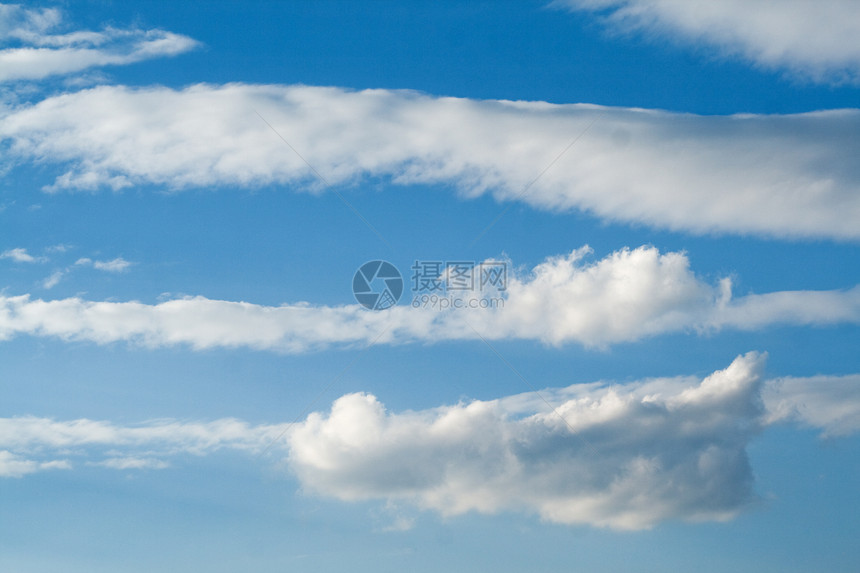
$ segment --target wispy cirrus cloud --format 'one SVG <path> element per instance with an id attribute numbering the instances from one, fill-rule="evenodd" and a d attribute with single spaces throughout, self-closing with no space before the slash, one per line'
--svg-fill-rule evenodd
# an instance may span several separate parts
<path id="1" fill-rule="evenodd" d="M 61 282 L 63 278 L 66 274 L 66 270 L 57 270 L 52 273 L 47 277 L 40 282 L 40 286 L 44 289 L 48 290 L 52 288 Z"/>
<path id="2" fill-rule="evenodd" d="M 51 76 L 64 75 L 104 66 L 129 64 L 152 58 L 171 56 L 193 49 L 199 43 L 189 37 L 161 30 L 144 30 L 107 27 L 100 31 L 79 30 L 60 34 L 59 29 L 66 28 L 61 10 L 51 8 L 31 8 L 16 4 L 0 4 L 0 83 L 21 80 L 36 80 Z"/>
<path id="3" fill-rule="evenodd" d="M 698 48 L 704 46 L 714 48 L 726 56 L 739 56 L 764 68 L 782 70 L 812 81 L 826 83 L 860 82 L 860 5 L 852 0 L 784 0 L 777 2 L 766 0 L 723 0 L 716 2 L 705 0 L 556 0 L 553 5 L 600 14 L 612 29 L 621 32 L 635 32 L 650 36 L 667 37 L 691 44 Z"/>
<path id="4" fill-rule="evenodd" d="M 653 110 L 612 108 L 583 104 L 558 105 L 541 102 L 485 101 L 432 96 L 409 91 L 365 90 L 296 86 L 230 84 L 197 85 L 182 89 L 105 86 L 49 98 L 34 105 L 13 106 L 0 113 L 0 141 L 6 151 L 6 162 L 53 162 L 61 173 L 45 187 L 51 190 L 113 188 L 152 184 L 175 190 L 203 186 L 258 186 L 278 183 L 319 190 L 320 181 L 261 119 L 261 115 L 333 185 L 347 185 L 375 175 L 401 185 L 428 183 L 452 185 L 466 198 L 490 193 L 500 201 L 522 201 L 536 208 L 558 211 L 578 209 L 602 219 L 698 233 L 731 233 L 786 237 L 860 238 L 860 196 L 856 193 L 860 180 L 856 159 L 860 152 L 860 110 L 850 109 L 788 115 L 701 116 Z M 578 137 L 577 144 L 552 163 Z"/>
<path id="5" fill-rule="evenodd" d="M 127 471 L 176 468 L 176 455 L 202 456 L 229 449 L 256 455 L 265 451 L 284 461 L 306 491 L 347 501 L 375 499 L 451 515 L 511 511 L 530 513 L 552 522 L 634 530 L 646 529 L 667 520 L 728 520 L 756 502 L 754 478 L 745 448 L 769 424 L 791 422 L 819 427 L 828 435 L 860 432 L 860 376 L 763 379 L 764 355 L 751 352 L 704 378 L 689 376 L 647 379 L 620 385 L 609 382 L 580 384 L 485 400 L 471 400 L 419 411 L 390 412 L 373 394 L 351 393 L 335 400 L 327 412 L 314 412 L 298 424 L 252 424 L 229 418 L 207 422 L 160 420 L 129 426 L 85 419 L 64 421 L 28 416 L 0 419 L 0 477 L 21 477 L 30 473 L 88 465 Z M 786 414 L 803 411 L 801 418 Z M 830 417 L 838 409 L 842 417 Z"/>
<path id="6" fill-rule="evenodd" d="M 453 308 L 441 311 L 433 307 L 396 306 L 383 312 L 368 311 L 359 305 L 323 306 L 304 302 L 274 306 L 191 297 L 157 303 L 88 301 L 78 298 L 51 300 L 32 299 L 28 296 L 0 296 L 0 340 L 20 335 L 43 336 L 100 343 L 128 342 L 152 346 L 186 345 L 195 348 L 246 348 L 296 353 L 329 347 L 477 339 L 527 339 L 557 346 L 572 343 L 604 348 L 611 345 L 676 332 L 717 332 L 723 330 L 755 330 L 778 325 L 813 325 L 860 324 L 860 285 L 848 290 L 814 291 L 786 291 L 733 297 L 729 278 L 712 285 L 694 274 L 684 253 L 661 253 L 654 246 L 620 250 L 596 261 L 587 260 L 588 248 L 578 249 L 565 256 L 550 257 L 527 273 L 510 274 L 502 302 L 491 308 Z"/>
<path id="7" fill-rule="evenodd" d="M 121 426 L 109 422 L 84 419 L 61 421 L 30 416 L 0 418 L 0 477 L 18 477 L 39 471 L 55 469 L 69 469 L 82 463 L 119 470 L 164 469 L 170 465 L 167 459 L 178 454 L 205 455 L 224 449 L 258 452 L 287 428 L 286 424 L 253 426 L 241 420 L 226 418 L 208 422 L 184 422 L 173 420 L 159 420 L 134 426 Z"/>
<path id="8" fill-rule="evenodd" d="M 45 289 L 48 290 L 60 283 L 69 273 L 79 268 L 89 267 L 100 271 L 112 273 L 121 273 L 125 271 L 134 264 L 121 257 L 117 257 L 113 259 L 104 261 L 94 260 L 88 257 L 83 257 L 76 260 L 75 263 L 64 268 L 56 270 L 50 275 L 41 281 L 40 285 Z"/>

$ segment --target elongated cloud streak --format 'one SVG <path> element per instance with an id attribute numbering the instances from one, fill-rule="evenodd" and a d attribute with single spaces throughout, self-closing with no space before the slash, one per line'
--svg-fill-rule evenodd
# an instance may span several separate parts
<path id="1" fill-rule="evenodd" d="M 768 411 L 768 423 L 785 422 L 793 422 L 812 427 L 824 429 L 824 436 L 844 436 L 860 431 L 860 375 L 855 374 L 844 376 L 818 376 L 807 378 L 788 377 L 772 381 L 764 390 L 763 395 Z"/>
<path id="2" fill-rule="evenodd" d="M 136 302 L 96 302 L 73 298 L 46 301 L 25 296 L 0 296 L 0 339 L 23 334 L 107 343 L 125 341 L 152 346 L 187 345 L 197 349 L 217 347 L 241 347 L 289 352 L 301 352 L 325 347 L 420 342 L 463 339 L 531 339 L 554 345 L 576 342 L 592 348 L 674 332 L 732 329 L 754 330 L 773 325 L 860 324 L 860 289 L 825 291 L 787 291 L 733 298 L 728 278 L 713 286 L 701 280 L 690 270 L 688 258 L 682 253 L 661 254 L 655 247 L 620 250 L 596 262 L 585 262 L 588 248 L 575 250 L 567 256 L 551 258 L 535 267 L 529 275 L 509 277 L 503 303 L 494 308 L 461 308 L 444 310 L 399 305 L 382 312 L 369 311 L 358 305 L 318 306 L 302 303 L 274 307 L 196 297 L 172 300 L 153 305 Z"/>
<path id="3" fill-rule="evenodd" d="M 780 237 L 825 237 L 851 239 L 860 238 L 860 170 L 855 159 L 860 153 L 860 111 L 852 109 L 779 116 L 700 116 L 639 109 L 608 108 L 584 104 L 556 105 L 539 102 L 482 101 L 435 97 L 408 91 L 370 90 L 355 92 L 337 88 L 232 84 L 220 86 L 198 85 L 184 89 L 104 87 L 49 98 L 35 105 L 13 107 L 0 113 L 0 135 L 9 162 L 53 161 L 61 171 L 48 189 L 116 189 L 148 183 L 173 189 L 219 185 L 255 186 L 282 183 L 320 190 L 322 184 L 299 157 L 264 122 L 268 122 L 332 185 L 353 184 L 370 175 L 390 178 L 395 184 L 434 183 L 453 185 L 469 198 L 490 192 L 501 201 L 523 201 L 542 210 L 584 210 L 604 219 L 696 232 L 752 233 Z M 534 181 L 576 137 L 577 143 Z"/>
<path id="4" fill-rule="evenodd" d="M 0 45 L 12 42 L 17 46 L 0 49 L 0 82 L 20 80 L 36 80 L 51 76 L 68 74 L 92 68 L 110 65 L 123 65 L 157 57 L 171 56 L 193 49 L 198 43 L 189 37 L 165 31 L 107 28 L 99 32 L 79 31 L 63 34 L 51 34 L 62 22 L 62 13 L 55 9 L 29 9 L 18 5 L 0 4 Z"/>
<path id="5" fill-rule="evenodd" d="M 636 31 L 688 41 L 699 47 L 702 43 L 715 47 L 728 56 L 740 56 L 761 66 L 772 69 L 784 69 L 808 79 L 820 82 L 860 82 L 860 4 L 851 0 L 783 0 L 776 2 L 765 0 L 721 0 L 717 2 L 706 0 L 557 0 L 554 4 L 574 9 L 600 12 L 605 15 L 607 23 L 614 29 L 626 32 Z"/>
<path id="6" fill-rule="evenodd" d="M 9 418 L 0 418 L 0 477 L 20 477 L 27 474 L 52 469 L 69 469 L 73 467 L 72 460 L 84 458 L 90 464 L 118 470 L 139 469 L 165 469 L 169 464 L 163 459 L 182 453 L 202 456 L 224 449 L 258 452 L 286 429 L 287 424 L 252 426 L 240 420 L 228 418 L 207 422 L 181 422 L 173 420 L 162 420 L 136 426 L 119 426 L 109 422 L 81 419 L 64 422 L 30 416 Z M 121 448 L 125 453 L 117 457 L 115 450 Z M 55 459 L 31 459 L 54 455 Z M 94 456 L 98 461 L 90 461 Z"/>

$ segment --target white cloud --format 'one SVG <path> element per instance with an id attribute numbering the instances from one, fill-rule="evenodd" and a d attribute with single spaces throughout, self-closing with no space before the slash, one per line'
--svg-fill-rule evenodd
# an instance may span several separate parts
<path id="1" fill-rule="evenodd" d="M 785 378 L 761 382 L 764 355 L 749 353 L 706 378 L 684 377 L 645 380 L 621 386 L 607 383 L 580 384 L 486 401 L 477 400 L 426 410 L 391 413 L 372 394 L 349 394 L 335 401 L 328 413 L 314 413 L 289 433 L 291 466 L 307 490 L 344 500 L 384 499 L 389 503 L 411 503 L 449 516 L 472 511 L 487 513 L 514 510 L 536 513 L 548 521 L 625 529 L 643 529 L 669 519 L 698 520 L 728 520 L 754 501 L 753 478 L 745 447 L 765 425 L 788 420 L 823 428 L 831 436 L 860 432 L 860 376 Z"/>
<path id="2" fill-rule="evenodd" d="M 134 264 L 120 257 L 107 261 L 99 261 L 86 257 L 82 257 L 75 261 L 75 263 L 63 269 L 57 270 L 49 276 L 41 281 L 40 285 L 45 289 L 50 289 L 57 285 L 64 277 L 77 268 L 82 267 L 90 267 L 101 271 L 113 273 L 122 273 Z M 57 252 L 64 252 L 68 247 L 61 245 L 52 248 Z"/>
<path id="3" fill-rule="evenodd" d="M 395 184 L 434 183 L 454 185 L 467 198 L 489 193 L 501 201 L 522 201 L 537 208 L 553 210 L 581 209 L 605 220 L 630 222 L 699 233 L 720 232 L 789 237 L 860 238 L 860 196 L 856 192 L 860 179 L 856 158 L 860 153 L 860 110 L 835 110 L 793 115 L 698 116 L 653 110 L 610 108 L 584 104 L 557 105 L 540 102 L 481 101 L 431 96 L 409 91 L 370 90 L 358 91 L 321 87 L 229 84 L 224 86 L 196 85 L 179 91 L 161 87 L 138 89 L 110 85 L 49 98 L 37 104 L 14 106 L 0 113 L 0 139 L 5 143 L 7 160 L 53 162 L 62 171 L 48 189 L 115 189 L 147 183 L 179 190 L 190 187 L 285 184 L 320 190 L 323 185 L 256 113 L 262 116 L 332 184 L 353 184 L 370 175 L 390 178 Z M 523 194 L 523 190 L 580 134 L 582 138 Z"/>
<path id="4" fill-rule="evenodd" d="M 374 396 L 352 393 L 336 400 L 328 414 L 313 413 L 290 433 L 290 464 L 306 489 L 345 500 L 384 499 L 409 502 L 450 516 L 470 511 L 493 513 L 509 509 L 532 512 L 549 521 L 626 529 L 644 529 L 668 519 L 701 520 L 728 520 L 753 501 L 753 478 L 744 447 L 759 430 L 761 357 L 752 352 L 699 382 L 686 379 L 656 380 L 621 387 L 597 385 L 575 386 L 551 393 L 555 413 L 531 395 L 465 403 L 417 412 L 389 413 Z"/>
<path id="5" fill-rule="evenodd" d="M 658 334 L 700 327 L 713 315 L 729 304 L 730 293 L 714 288 L 700 280 L 690 271 L 688 258 L 682 253 L 661 254 L 654 247 L 642 247 L 632 250 L 623 249 L 593 263 L 586 262 L 587 248 L 575 250 L 567 256 L 550 258 L 535 267 L 529 276 L 509 278 L 504 308 L 490 312 L 470 312 L 469 322 L 487 338 L 531 338 L 558 345 L 575 340 L 588 346 L 603 346 L 617 342 L 635 340 Z M 468 339 L 473 333 L 466 332 Z"/>
<path id="6" fill-rule="evenodd" d="M 43 257 L 35 257 L 29 254 L 26 249 L 22 248 L 13 248 L 0 253 L 0 259 L 10 259 L 16 262 L 32 263 L 39 262 L 43 262 L 47 259 Z"/>
<path id="7" fill-rule="evenodd" d="M 0 39 L 5 40 L 9 38 L 23 40 L 29 38 L 37 38 L 58 25 L 62 20 L 60 12 L 56 9 L 27 9 L 17 4 L 0 4 Z"/>
<path id="8" fill-rule="evenodd" d="M 133 264 L 125 260 L 121 257 L 119 257 L 108 261 L 94 261 L 93 265 L 95 269 L 110 272 L 122 272 Z"/>
<path id="9" fill-rule="evenodd" d="M 50 289 L 57 285 L 61 281 L 67 271 L 59 270 L 53 273 L 42 281 L 41 284 L 42 288 L 46 289 Z"/>
<path id="10" fill-rule="evenodd" d="M 788 421 L 822 429 L 825 436 L 844 436 L 860 431 L 860 375 L 843 376 L 818 376 L 806 378 L 788 377 L 775 380 L 764 389 L 763 396 L 768 412 L 768 423 L 774 423 Z"/>
<path id="11" fill-rule="evenodd" d="M 66 460 L 36 461 L 24 458 L 6 450 L 0 450 L 0 478 L 7 477 L 17 478 L 28 474 L 51 469 L 70 469 L 71 467 Z"/>
<path id="12" fill-rule="evenodd" d="M 131 341 L 153 346 L 186 344 L 198 349 L 217 347 L 242 347 L 299 352 L 332 344 L 358 344 L 368 342 L 385 327 L 389 319 L 396 314 L 407 331 L 418 314 L 404 314 L 402 308 L 393 314 L 369 312 L 356 305 L 337 307 L 318 307 L 302 304 L 268 307 L 242 302 L 220 301 L 199 297 L 171 300 L 153 306 L 136 302 L 92 302 L 74 298 L 50 301 L 30 300 L 28 296 L 14 297 L 0 297 L 0 339 L 21 333 L 103 343 Z M 425 313 L 427 323 L 431 322 L 433 314 Z M 385 339 L 390 342 L 394 339 L 389 335 Z"/>
<path id="13" fill-rule="evenodd" d="M 0 418 L 0 448 L 12 451 L 36 451 L 44 448 L 62 450 L 93 446 L 135 448 L 145 448 L 149 452 L 156 450 L 162 454 L 188 453 L 200 455 L 226 448 L 252 452 L 259 451 L 269 441 L 283 431 L 286 425 L 266 425 L 252 426 L 241 420 L 226 418 L 208 422 L 183 422 L 172 420 L 157 420 L 135 426 L 119 426 L 109 422 L 84 419 L 61 421 L 30 416 Z M 111 456 L 118 459 L 132 459 L 140 456 Z"/>
<path id="14" fill-rule="evenodd" d="M 166 461 L 153 458 L 125 457 L 113 457 L 97 463 L 93 464 L 112 469 L 124 470 L 131 469 L 164 469 L 170 466 Z"/>
<path id="15" fill-rule="evenodd" d="M 772 325 L 815 325 L 860 324 L 860 289 L 821 291 L 786 291 L 733 298 L 728 278 L 712 286 L 690 271 L 688 258 L 682 253 L 660 253 L 654 246 L 620 250 L 592 263 L 586 260 L 588 248 L 578 249 L 566 256 L 549 258 L 528 273 L 509 272 L 504 302 L 495 308 L 434 309 L 409 306 L 409 301 L 383 312 L 369 311 L 358 305 L 326 306 L 299 303 L 270 306 L 195 297 L 172 299 L 153 305 L 136 302 L 101 302 L 70 298 L 54 300 L 31 299 L 29 295 L 0 296 L 0 340 L 23 334 L 95 342 L 101 344 L 124 341 L 151 346 L 188 345 L 196 349 L 223 347 L 300 352 L 328 347 L 467 339 L 531 339 L 554 345 L 577 343 L 590 347 L 603 347 L 673 332 L 715 332 L 725 329 L 757 330 Z"/>
<path id="16" fill-rule="evenodd" d="M 763 356 L 751 352 L 702 380 L 691 377 L 646 380 L 621 386 L 605 383 L 583 384 L 540 392 L 556 411 L 550 411 L 542 398 L 530 393 L 488 401 L 473 401 L 426 410 L 391 413 L 371 394 L 349 394 L 336 400 L 328 413 L 315 413 L 289 433 L 291 466 L 307 490 L 344 500 L 384 499 L 454 515 L 470 511 L 489 513 L 511 510 L 533 512 L 550 521 L 626 529 L 648 528 L 668 519 L 701 520 L 728 520 L 754 500 L 752 472 L 744 448 L 765 425 L 788 419 L 823 428 L 832 434 L 844 435 L 860 431 L 860 376 L 777 379 L 762 383 Z"/>
<path id="17" fill-rule="evenodd" d="M 76 266 L 91 266 L 98 270 L 116 273 L 124 271 L 133 264 L 120 257 L 107 261 L 99 261 L 84 257 L 79 259 L 75 263 Z"/>
<path id="18" fill-rule="evenodd" d="M 62 15 L 57 9 L 32 9 L 12 4 L 0 5 L 0 44 L 17 43 L 14 47 L 0 48 L 0 82 L 20 80 L 34 80 L 55 75 L 63 75 L 103 66 L 128 64 L 152 58 L 176 55 L 194 48 L 198 43 L 191 38 L 162 30 L 121 29 L 109 27 L 99 32 L 87 31 L 78 31 L 62 34 L 52 33 L 62 25 Z"/>
<path id="19" fill-rule="evenodd" d="M 301 423 L 251 425 L 233 417 L 207 422 L 157 420 L 131 426 L 86 419 L 64 421 L 30 416 L 0 418 L 0 477 L 13 477 L 80 464 L 122 470 L 167 469 L 175 456 L 202 456 L 229 449 L 257 456 L 266 450 L 285 460 L 306 491 L 345 500 L 382 499 L 393 529 L 407 529 L 415 523 L 409 508 L 437 511 L 445 515 L 515 511 L 533 513 L 548 521 L 624 529 L 645 529 L 667 520 L 729 520 L 757 500 L 745 446 L 768 424 L 790 421 L 822 428 L 833 436 L 860 432 L 860 376 L 761 379 L 765 356 L 753 352 L 736 358 L 729 367 L 701 379 L 694 376 L 648 379 L 621 385 L 605 382 L 579 384 L 487 400 L 476 400 L 419 411 L 391 412 L 373 395 L 358 393 L 341 396 L 326 413 L 312 413 Z"/>
<path id="20" fill-rule="evenodd" d="M 717 2 L 706 0 L 556 0 L 555 4 L 579 10 L 595 11 L 605 15 L 608 25 L 622 32 L 639 31 L 652 35 L 667 36 L 716 47 L 725 55 L 742 57 L 760 66 L 771 69 L 783 69 L 817 82 L 860 82 L 860 4 L 853 0 L 783 0 L 776 2 L 769 0 L 721 0 Z"/>
<path id="21" fill-rule="evenodd" d="M 271 446 L 276 452 L 283 447 L 283 443 L 271 443 L 288 428 L 287 424 L 251 425 L 241 420 L 226 418 L 208 422 L 185 422 L 173 420 L 157 420 L 134 426 L 119 426 L 109 422 L 84 419 L 62 421 L 31 416 L 0 418 L 0 477 L 17 477 L 50 469 L 71 469 L 74 461 L 82 461 L 89 465 L 119 470 L 164 469 L 170 467 L 169 458 L 182 454 L 201 456 L 224 450 L 234 450 L 255 454 Z M 65 459 L 50 459 L 60 455 Z"/>

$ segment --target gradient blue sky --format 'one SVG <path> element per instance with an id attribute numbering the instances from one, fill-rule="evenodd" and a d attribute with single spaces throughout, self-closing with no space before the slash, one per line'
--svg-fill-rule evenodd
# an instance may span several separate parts
<path id="1" fill-rule="evenodd" d="M 84 1 L 0 6 L 0 569 L 4 571 L 511 571 L 856 571 L 860 563 L 860 437 L 860 172 L 852 160 L 860 149 L 860 16 L 853 2 L 788 3 L 777 12 L 766 2 L 702 3 L 640 0 L 547 2 L 151 2 Z M 407 277 L 413 261 L 507 261 L 511 281 L 504 308 L 495 311 L 415 311 L 407 291 L 397 308 L 373 313 L 357 306 L 350 288 L 355 269 L 374 258 L 392 261 Z M 321 184 L 297 152 L 330 184 Z"/>

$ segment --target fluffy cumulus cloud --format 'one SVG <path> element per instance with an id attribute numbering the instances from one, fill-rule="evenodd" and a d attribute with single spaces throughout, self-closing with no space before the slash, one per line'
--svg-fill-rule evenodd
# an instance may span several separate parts
<path id="1" fill-rule="evenodd" d="M 109 27 L 97 32 L 83 30 L 59 33 L 64 26 L 62 13 L 56 9 L 29 8 L 15 4 L 0 4 L 0 82 L 20 80 L 36 80 L 50 76 L 63 75 L 103 66 L 128 64 L 152 58 L 176 55 L 194 48 L 198 42 L 185 36 L 161 30 L 122 29 Z"/>
<path id="2" fill-rule="evenodd" d="M 433 305 L 399 305 L 385 311 L 369 311 L 358 305 L 325 306 L 302 303 L 268 306 L 195 297 L 176 299 L 153 305 L 136 302 L 87 301 L 77 298 L 51 300 L 33 299 L 28 295 L 12 296 L 0 295 L 0 340 L 23 334 L 107 343 L 126 341 L 151 346 L 188 345 L 194 348 L 237 347 L 300 353 L 333 345 L 346 346 L 466 339 L 532 339 L 556 346 L 576 342 L 592 348 L 669 333 L 689 331 L 711 332 L 723 329 L 753 330 L 779 324 L 798 325 L 860 324 L 860 289 L 825 291 L 786 291 L 733 298 L 728 278 L 712 286 L 690 271 L 688 258 L 682 253 L 661 253 L 653 246 L 619 250 L 597 261 L 587 261 L 588 248 L 578 249 L 566 256 L 550 258 L 527 273 L 510 273 L 502 298 L 466 299 L 461 308 L 442 309 Z M 480 301 L 495 301 L 491 307 L 481 308 Z"/>
<path id="3" fill-rule="evenodd" d="M 371 394 L 351 394 L 338 399 L 327 414 L 313 414 L 290 434 L 290 464 L 307 489 L 346 500 L 381 498 L 406 501 L 449 515 L 472 511 L 493 513 L 507 509 L 535 512 L 548 521 L 629 529 L 648 528 L 665 519 L 728 520 L 753 500 L 753 479 L 744 447 L 759 429 L 760 357 L 752 354 L 737 359 L 731 366 L 698 382 L 662 380 L 628 386 L 600 386 L 572 387 L 554 394 L 555 411 L 548 411 L 529 396 L 467 403 L 424 411 L 392 414 Z"/>
<path id="4" fill-rule="evenodd" d="M 722 0 L 715 2 L 708 0 L 556 0 L 556 5 L 603 14 L 609 25 L 622 32 L 635 32 L 671 37 L 712 46 L 729 56 L 740 56 L 765 68 L 784 69 L 813 81 L 826 82 L 860 82 L 860 4 L 852 0 L 820 0 L 813 2 L 806 0 Z"/>
<path id="5" fill-rule="evenodd" d="M 89 466 L 124 471 L 179 469 L 178 456 L 203 456 L 227 449 L 257 456 L 267 451 L 278 464 L 282 459 L 306 491 L 343 500 L 384 500 L 387 506 L 411 506 L 447 515 L 523 511 L 553 522 L 625 529 L 646 529 L 666 520 L 727 520 L 756 501 L 753 477 L 745 446 L 769 424 L 791 422 L 822 429 L 827 436 L 860 432 L 860 376 L 762 379 L 764 356 L 753 352 L 737 358 L 731 365 L 708 376 L 648 379 L 620 385 L 605 382 L 578 384 L 484 401 L 476 400 L 418 411 L 390 412 L 374 395 L 359 393 L 341 396 L 327 412 L 315 412 L 299 423 L 252 425 L 232 417 L 208 422 L 158 420 L 130 426 L 85 419 L 62 421 L 31 416 L 0 418 L 0 477 L 19 478 L 36 472 Z"/>
<path id="6" fill-rule="evenodd" d="M 468 198 L 488 193 L 502 201 L 521 201 L 545 210 L 584 210 L 601 218 L 700 233 L 715 232 L 856 239 L 860 234 L 860 196 L 856 193 L 860 176 L 855 158 L 860 152 L 860 111 L 852 109 L 789 115 L 700 116 L 641 109 L 608 108 L 583 104 L 558 105 L 539 102 L 485 101 L 433 96 L 407 91 L 374 90 L 356 91 L 321 87 L 231 84 L 197 85 L 182 89 L 105 86 L 49 98 L 34 105 L 11 106 L 0 112 L 0 137 L 7 161 L 54 163 L 60 171 L 48 190 L 118 188 L 147 183 L 174 189 L 205 186 L 286 184 L 319 190 L 324 186 L 304 161 L 279 138 L 278 133 L 332 185 L 352 184 L 370 175 L 388 178 L 396 184 L 433 183 L 452 185 Z"/>
<path id="7" fill-rule="evenodd" d="M 621 529 L 644 529 L 666 520 L 727 520 L 757 500 L 746 446 L 767 424 L 790 421 L 823 429 L 826 434 L 844 435 L 860 431 L 860 376 L 761 380 L 764 356 L 753 352 L 736 358 L 729 367 L 701 379 L 693 377 L 650 379 L 621 386 L 607 383 L 581 384 L 487 401 L 472 401 L 420 411 L 389 412 L 374 395 L 360 393 L 345 395 L 334 402 L 328 412 L 312 414 L 288 433 L 290 466 L 308 491 L 348 501 L 378 499 L 397 504 L 407 503 L 447 515 L 475 512 L 526 511 L 549 521 Z"/>

